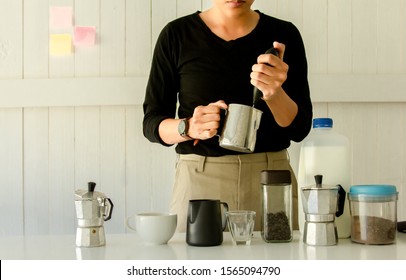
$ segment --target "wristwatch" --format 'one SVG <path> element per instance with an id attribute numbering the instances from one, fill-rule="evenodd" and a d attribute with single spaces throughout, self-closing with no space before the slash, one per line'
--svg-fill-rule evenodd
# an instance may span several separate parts
<path id="1" fill-rule="evenodd" d="M 189 124 L 189 119 L 191 118 L 184 118 L 179 122 L 178 129 L 179 134 L 183 137 L 188 139 L 192 139 L 192 138 L 188 136 Z"/>

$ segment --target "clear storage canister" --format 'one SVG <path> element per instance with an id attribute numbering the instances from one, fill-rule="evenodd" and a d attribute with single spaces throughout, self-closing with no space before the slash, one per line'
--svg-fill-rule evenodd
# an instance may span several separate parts
<path id="1" fill-rule="evenodd" d="M 292 196 L 291 175 L 289 170 L 263 170 L 261 174 L 262 202 L 261 233 L 263 240 L 267 242 L 288 242 L 292 240 Z"/>
<path id="2" fill-rule="evenodd" d="M 397 207 L 398 192 L 396 191 L 396 187 L 392 185 L 356 185 L 351 187 L 348 196 L 350 205 L 351 221 L 351 240 L 358 243 L 369 244 L 390 244 L 396 241 Z"/>

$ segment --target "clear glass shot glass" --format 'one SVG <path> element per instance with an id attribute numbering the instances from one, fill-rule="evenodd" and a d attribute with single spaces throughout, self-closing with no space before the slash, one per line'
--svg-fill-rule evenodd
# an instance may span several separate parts
<path id="1" fill-rule="evenodd" d="M 232 237 L 232 241 L 234 245 L 250 245 L 251 243 L 255 222 L 256 212 L 247 210 L 235 210 L 231 211 L 227 211 L 226 214 L 228 226 Z"/>

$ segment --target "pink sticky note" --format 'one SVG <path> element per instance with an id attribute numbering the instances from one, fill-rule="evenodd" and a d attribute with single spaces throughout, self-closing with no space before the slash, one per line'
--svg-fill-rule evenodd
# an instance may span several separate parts
<path id="1" fill-rule="evenodd" d="M 88 26 L 76 26 L 74 29 L 74 44 L 80 46 L 92 46 L 95 44 L 96 34 L 96 27 Z"/>
<path id="2" fill-rule="evenodd" d="M 50 21 L 49 23 L 51 28 L 55 29 L 60 28 L 67 28 L 72 27 L 73 17 L 73 11 L 72 7 L 50 7 L 50 18 L 49 16 Z"/>

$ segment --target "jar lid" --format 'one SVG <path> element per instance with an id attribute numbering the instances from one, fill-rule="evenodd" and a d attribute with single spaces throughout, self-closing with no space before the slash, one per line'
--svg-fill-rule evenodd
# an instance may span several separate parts
<path id="1" fill-rule="evenodd" d="M 276 184 L 291 184 L 291 174 L 289 170 L 263 170 L 261 173 L 261 184 L 265 185 Z"/>
<path id="2" fill-rule="evenodd" d="M 396 186 L 392 185 L 355 185 L 350 187 L 350 189 L 349 193 L 352 195 L 374 195 L 378 196 L 387 195 L 392 195 L 397 194 Z"/>

